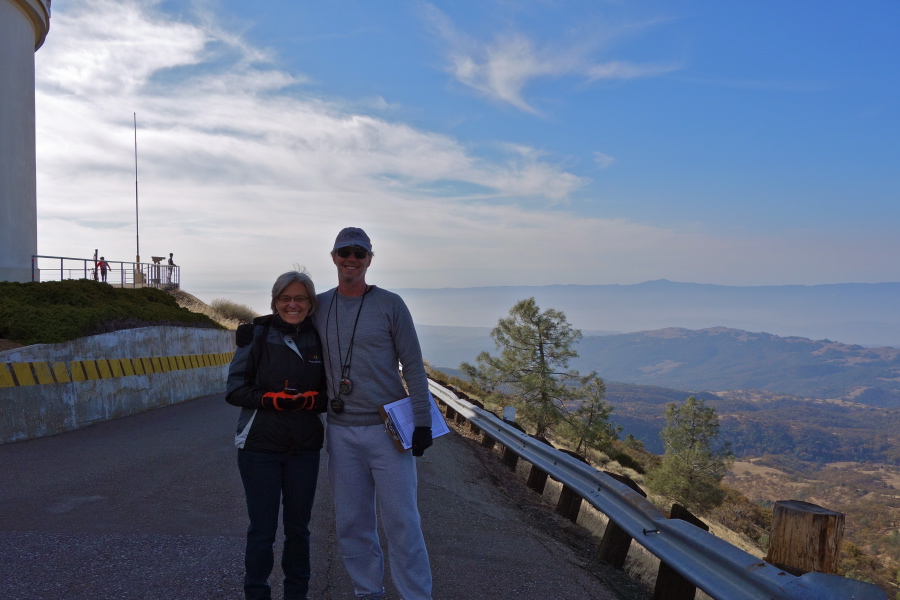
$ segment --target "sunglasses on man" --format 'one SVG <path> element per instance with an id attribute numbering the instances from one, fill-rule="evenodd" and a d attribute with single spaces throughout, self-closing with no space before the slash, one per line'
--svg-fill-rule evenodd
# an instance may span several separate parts
<path id="1" fill-rule="evenodd" d="M 352 254 L 357 259 L 361 260 L 366 258 L 369 253 L 364 249 L 357 247 L 343 247 L 335 251 L 338 256 L 342 258 L 348 258 Z"/>

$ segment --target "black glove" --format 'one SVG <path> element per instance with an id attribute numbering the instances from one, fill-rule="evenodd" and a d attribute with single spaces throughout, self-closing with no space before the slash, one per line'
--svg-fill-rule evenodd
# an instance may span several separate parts
<path id="1" fill-rule="evenodd" d="M 433 442 L 431 427 L 419 426 L 414 429 L 412 437 L 412 455 L 418 457 L 423 456 L 425 450 L 431 446 Z"/>
<path id="2" fill-rule="evenodd" d="M 237 347 L 243 347 L 252 343 L 254 334 L 254 324 L 250 323 L 238 325 L 236 332 L 235 339 Z"/>

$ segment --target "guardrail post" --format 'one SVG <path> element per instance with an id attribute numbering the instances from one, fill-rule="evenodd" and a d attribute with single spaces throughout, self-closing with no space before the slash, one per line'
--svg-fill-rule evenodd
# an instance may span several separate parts
<path id="1" fill-rule="evenodd" d="M 447 404 L 445 410 L 445 416 L 447 420 L 455 420 L 458 413 L 456 411 L 450 404 Z"/>
<path id="2" fill-rule="evenodd" d="M 563 485 L 556 507 L 556 513 L 573 522 L 577 522 L 578 515 L 580 511 L 582 500 L 581 496 L 568 486 Z M 572 451 L 563 449 L 559 449 L 559 451 L 575 458 L 588 465 L 587 460 L 582 456 Z"/>
<path id="3" fill-rule="evenodd" d="M 513 470 L 515 470 L 519 459 L 519 456 L 509 447 L 504 447 L 501 460 L 503 464 Z M 518 424 L 512 421 L 504 421 L 509 425 L 522 432 L 525 433 L 525 430 Z"/>
<path id="4" fill-rule="evenodd" d="M 773 511 L 773 518 L 769 549 L 765 561 L 787 572 L 798 576 L 809 572 L 836 573 L 840 562 L 841 545 L 844 527 L 845 515 L 813 504 L 797 500 L 776 501 Z"/>
<path id="5" fill-rule="evenodd" d="M 484 405 L 482 402 L 472 399 L 468 398 L 465 394 L 461 394 L 459 398 L 464 398 L 474 406 L 481 409 L 484 409 Z M 479 435 L 481 432 L 480 428 L 476 425 L 474 421 L 470 421 L 470 431 L 475 435 Z"/>
<path id="6" fill-rule="evenodd" d="M 609 519 L 598 549 L 598 558 L 609 564 L 616 569 L 621 570 L 624 566 L 632 538 L 626 531 L 613 521 Z M 646 494 L 638 484 L 626 476 L 605 470 L 605 474 L 626 485 L 645 498 Z"/>
<path id="7" fill-rule="evenodd" d="M 547 473 L 539 469 L 536 465 L 532 465 L 525 485 L 539 494 L 543 494 L 548 477 Z M 546 438 L 539 436 L 530 436 L 533 438 L 549 446 L 554 447 Z"/>
<path id="8" fill-rule="evenodd" d="M 696 594 L 696 586 L 679 574 L 666 563 L 660 562 L 653 596 L 653 600 L 693 600 Z M 669 519 L 681 519 L 705 531 L 709 530 L 708 526 L 682 506 L 678 504 L 672 504 Z"/>

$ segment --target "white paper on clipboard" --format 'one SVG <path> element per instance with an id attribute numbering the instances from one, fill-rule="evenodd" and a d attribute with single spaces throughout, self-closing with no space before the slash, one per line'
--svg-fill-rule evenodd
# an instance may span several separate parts
<path id="1" fill-rule="evenodd" d="M 394 439 L 399 449 L 408 450 L 412 445 L 412 436 L 415 426 L 411 398 L 407 397 L 381 406 L 381 412 L 384 418 L 387 429 Z M 431 407 L 432 433 L 433 439 L 449 433 L 449 429 L 431 393 L 428 392 Z"/>

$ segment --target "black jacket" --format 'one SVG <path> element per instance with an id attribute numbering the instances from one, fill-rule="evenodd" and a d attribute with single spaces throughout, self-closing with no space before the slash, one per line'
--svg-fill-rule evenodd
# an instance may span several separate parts
<path id="1" fill-rule="evenodd" d="M 260 452 L 295 454 L 302 450 L 318 450 L 323 446 L 324 428 L 317 411 L 279 411 L 262 407 L 261 399 L 266 392 L 278 392 L 289 386 L 299 392 L 318 391 L 323 412 L 325 406 L 326 388 L 321 346 L 318 335 L 309 318 L 296 326 L 285 323 L 276 315 L 267 315 L 254 320 L 254 343 L 236 349 L 228 374 L 226 398 L 228 403 L 242 408 L 239 418 L 235 443 L 238 448 Z M 295 343 L 297 353 L 286 343 L 289 338 Z"/>

